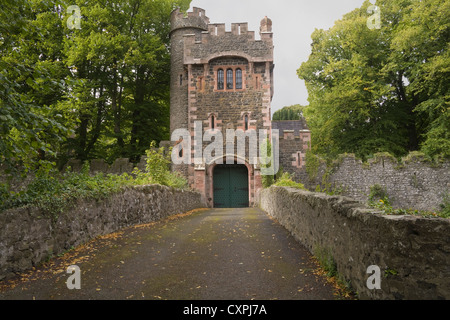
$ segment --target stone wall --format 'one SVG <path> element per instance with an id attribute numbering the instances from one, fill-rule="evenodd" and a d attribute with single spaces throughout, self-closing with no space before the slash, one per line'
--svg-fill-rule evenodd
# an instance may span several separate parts
<path id="1" fill-rule="evenodd" d="M 407 216 L 386 216 L 366 207 L 359 202 L 346 197 L 328 195 L 289 188 L 272 187 L 261 192 L 260 207 L 276 219 L 292 233 L 294 237 L 308 248 L 313 254 L 324 250 L 328 251 L 336 265 L 337 272 L 340 277 L 348 281 L 361 299 L 450 299 L 450 219 L 426 218 Z M 381 270 L 381 289 L 369 290 L 366 284 L 371 274 L 366 273 L 370 265 L 377 265 Z"/>
<path id="2" fill-rule="evenodd" d="M 199 193 L 180 190 L 158 185 L 128 187 L 103 201 L 89 200 L 80 200 L 69 210 L 59 215 L 56 221 L 44 216 L 38 208 L 18 208 L 4 211 L 0 213 L 0 280 L 6 276 L 21 272 L 44 261 L 52 255 L 57 255 L 71 248 L 84 243 L 100 235 L 109 234 L 127 226 L 146 223 L 159 220 L 174 214 L 183 213 L 197 208 L 204 207 Z"/>
<path id="3" fill-rule="evenodd" d="M 342 156 L 332 164 L 327 166 L 323 160 L 317 167 L 316 172 L 312 176 L 305 171 L 296 177 L 311 191 L 315 190 L 317 185 L 321 185 L 321 191 L 325 188 L 339 190 L 341 195 L 347 196 L 362 201 L 367 201 L 371 186 L 377 184 L 385 188 L 393 207 L 398 208 L 425 210 L 439 210 L 445 194 L 450 193 L 450 162 L 446 161 L 438 164 L 431 162 L 424 157 L 419 155 L 410 157 L 399 162 L 391 156 L 383 154 L 379 154 L 365 163 L 351 155 Z"/>

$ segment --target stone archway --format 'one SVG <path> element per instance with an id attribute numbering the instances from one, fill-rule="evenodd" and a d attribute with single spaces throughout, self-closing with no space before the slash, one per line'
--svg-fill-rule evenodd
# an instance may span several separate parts
<path id="1" fill-rule="evenodd" d="M 248 195 L 247 206 L 253 206 L 255 201 L 255 195 L 257 191 L 261 186 L 261 181 L 259 171 L 255 169 L 253 165 L 250 165 L 247 159 L 241 157 L 237 155 L 226 154 L 220 157 L 214 159 L 208 163 L 204 166 L 205 174 L 205 184 L 204 193 L 206 202 L 209 207 L 214 207 L 214 174 L 215 168 L 219 166 L 230 165 L 240 165 L 246 168 L 248 190 L 239 190 L 249 194 Z M 243 186 L 238 186 L 237 188 L 246 188 Z M 239 173 L 235 172 L 231 175 Z M 243 168 L 241 172 L 244 172 Z M 233 193 L 234 191 L 234 185 L 233 187 Z M 240 176 L 244 175 L 242 173 Z"/>

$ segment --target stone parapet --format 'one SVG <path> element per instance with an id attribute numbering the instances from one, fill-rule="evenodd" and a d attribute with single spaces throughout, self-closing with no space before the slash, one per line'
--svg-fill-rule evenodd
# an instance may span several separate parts
<path id="1" fill-rule="evenodd" d="M 34 207 L 18 208 L 7 210 L 0 213 L 0 280 L 8 276 L 19 273 L 39 264 L 52 256 L 60 254 L 74 247 L 82 244 L 98 236 L 108 234 L 129 226 L 161 220 L 171 215 L 183 213 L 206 206 L 201 199 L 201 195 L 196 192 L 180 190 L 160 185 L 128 187 L 102 201 L 80 199 L 68 210 L 59 214 L 56 220 L 47 216 L 39 209 Z"/>
<path id="2" fill-rule="evenodd" d="M 259 203 L 262 209 L 290 231 L 294 237 L 316 255 L 327 253 L 327 258 L 335 267 L 339 278 L 350 284 L 360 299 L 399 299 L 403 300 L 426 299 L 450 299 L 450 220 L 439 218 L 425 218 L 413 216 L 385 216 L 357 201 L 346 197 L 328 195 L 289 188 L 272 187 L 261 191 Z M 380 271 L 380 290 L 367 285 L 368 280 L 372 284 L 373 271 L 368 272 L 370 266 L 377 266 Z"/>

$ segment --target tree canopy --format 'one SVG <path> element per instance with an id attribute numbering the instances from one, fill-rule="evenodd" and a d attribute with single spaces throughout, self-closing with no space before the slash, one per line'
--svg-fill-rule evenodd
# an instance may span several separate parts
<path id="1" fill-rule="evenodd" d="M 303 116 L 303 111 L 305 107 L 298 104 L 296 105 L 288 106 L 276 111 L 271 119 L 275 121 L 284 120 L 301 120 Z"/>
<path id="2" fill-rule="evenodd" d="M 367 10 L 371 4 L 367 0 L 361 7 L 347 14 L 328 30 L 316 29 L 312 35 L 312 52 L 309 58 L 298 70 L 298 76 L 306 82 L 310 104 L 304 111 L 312 136 L 312 147 L 315 152 L 330 157 L 346 152 L 353 153 L 364 158 L 378 152 L 389 152 L 399 157 L 411 151 L 420 150 L 430 156 L 450 156 L 450 105 L 449 101 L 450 67 L 449 45 L 450 31 L 450 2 L 445 0 L 376 0 L 381 17 L 381 28 L 368 28 L 367 21 L 372 14 Z"/>
<path id="3" fill-rule="evenodd" d="M 187 11 L 191 0 L 123 0 L 111 1 L 89 0 L 4 0 L 0 10 L 0 164 L 11 170 L 19 165 L 30 170 L 37 164 L 61 162 L 68 158 L 88 159 L 99 158 L 111 161 L 119 157 L 136 159 L 143 154 L 153 140 L 160 141 L 169 137 L 169 89 L 170 59 L 169 50 L 170 14 L 176 6 Z M 69 28 L 74 13 L 67 9 L 69 5 L 77 5 L 82 13 L 78 28 Z"/>

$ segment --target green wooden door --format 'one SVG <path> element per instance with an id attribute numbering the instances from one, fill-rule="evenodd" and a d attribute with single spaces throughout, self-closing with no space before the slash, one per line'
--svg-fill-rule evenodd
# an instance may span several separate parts
<path id="1" fill-rule="evenodd" d="M 214 170 L 213 182 L 214 190 L 214 207 L 219 208 L 240 208 L 249 206 L 248 172 L 247 168 L 243 165 L 218 165 Z"/>

